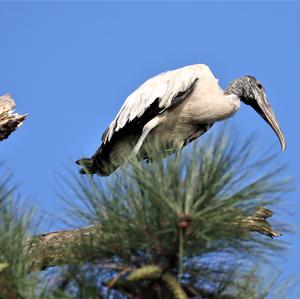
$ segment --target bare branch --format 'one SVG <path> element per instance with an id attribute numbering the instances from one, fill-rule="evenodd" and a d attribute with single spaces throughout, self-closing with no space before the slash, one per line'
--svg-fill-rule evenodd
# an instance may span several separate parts
<path id="1" fill-rule="evenodd" d="M 59 231 L 38 235 L 27 241 L 28 242 L 26 248 L 31 250 L 28 251 L 35 256 L 35 262 L 33 266 L 33 270 L 45 269 L 52 266 L 76 263 L 77 258 L 76 255 L 76 246 L 82 246 L 83 243 L 88 244 L 91 248 L 93 245 L 93 240 L 101 240 L 101 230 L 99 226 L 90 226 L 80 229 Z M 252 216 L 237 217 L 230 225 L 244 231 L 251 231 L 266 235 L 272 238 L 281 236 L 281 234 L 273 230 L 271 226 L 266 219 L 272 216 L 272 212 L 269 210 L 260 206 Z M 84 262 L 89 262 L 94 261 L 100 258 L 96 251 L 92 250 L 84 257 L 80 256 L 80 259 L 85 259 Z"/>
<path id="2" fill-rule="evenodd" d="M 14 131 L 20 126 L 21 126 L 28 114 L 22 115 L 17 114 L 19 113 L 13 113 L 14 109 L 16 105 L 10 94 L 6 94 L 0 97 L 0 141 L 1 141 L 9 137 L 10 134 Z"/>
<path id="3" fill-rule="evenodd" d="M 87 242 L 91 241 L 97 237 L 95 236 L 99 236 L 99 231 L 96 225 L 83 228 L 79 229 L 58 231 L 38 235 L 28 240 L 25 246 L 28 255 L 34 255 L 34 263 L 32 267 L 32 271 L 39 270 L 43 270 L 50 267 L 55 266 L 76 263 L 76 246 L 79 246 L 83 244 L 83 242 Z M 90 261 L 98 259 L 97 258 L 96 254 L 93 256 L 87 255 L 85 262 Z"/>
<path id="4" fill-rule="evenodd" d="M 253 231 L 263 234 L 272 238 L 281 236 L 281 233 L 277 232 L 273 230 L 271 224 L 266 220 L 272 216 L 272 211 L 268 209 L 263 207 L 259 207 L 252 216 L 244 217 L 238 217 L 234 220 L 232 224 L 235 226 L 237 226 L 241 228 L 239 229 Z"/>

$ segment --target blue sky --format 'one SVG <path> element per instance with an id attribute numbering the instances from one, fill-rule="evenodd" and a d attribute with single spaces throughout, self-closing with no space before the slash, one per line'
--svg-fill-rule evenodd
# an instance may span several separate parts
<path id="1" fill-rule="evenodd" d="M 281 160 L 290 164 L 287 174 L 296 177 L 295 186 L 299 185 L 300 166 L 299 151 L 299 123 L 300 97 L 299 93 L 300 45 L 300 3 L 294 2 L 143 2 L 123 2 L 0 2 L 0 94 L 11 92 L 17 104 L 17 111 L 31 114 L 23 126 L 0 146 L 0 158 L 14 171 L 16 179 L 21 185 L 22 194 L 30 195 L 27 205 L 36 204 L 40 209 L 55 213 L 57 208 L 56 196 L 54 192 L 56 173 L 63 173 L 66 166 L 72 165 L 70 161 L 93 154 L 100 143 L 100 137 L 126 97 L 146 79 L 163 71 L 195 63 L 208 64 L 224 88 L 232 79 L 249 74 L 256 76 L 264 85 L 271 103 L 287 139 L 287 150 L 279 156 Z M 272 145 L 280 151 L 279 143 L 271 130 L 255 112 L 244 106 L 231 121 L 246 136 L 255 131 L 259 131 L 258 147 L 264 149 Z M 284 236 L 285 240 L 291 242 L 291 250 L 284 264 L 285 273 L 298 272 L 300 256 L 300 242 L 298 237 Z M 298 205 L 298 192 L 286 196 L 284 208 L 294 212 Z M 299 216 L 293 216 L 293 223 L 298 223 Z M 282 221 L 291 221 L 286 217 Z"/>

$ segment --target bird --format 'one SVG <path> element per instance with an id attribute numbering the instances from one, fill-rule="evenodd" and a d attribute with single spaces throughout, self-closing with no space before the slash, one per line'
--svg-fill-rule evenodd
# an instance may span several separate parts
<path id="1" fill-rule="evenodd" d="M 167 155 L 180 151 L 183 147 L 207 132 L 215 123 L 231 117 L 239 110 L 241 103 L 251 106 L 268 124 L 276 134 L 281 145 L 282 151 L 286 149 L 286 141 L 275 115 L 270 105 L 263 84 L 253 76 L 248 75 L 240 77 L 230 82 L 226 89 L 222 90 L 218 82 L 208 66 L 204 64 L 193 64 L 162 73 L 149 79 L 127 97 L 121 108 L 102 136 L 102 142 L 100 146 L 92 157 L 79 159 L 75 162 L 81 166 L 80 173 L 85 174 L 96 174 L 102 176 L 108 176 L 130 159 L 133 155 L 138 156 L 140 160 L 149 160 L 149 146 L 156 140 Z"/>

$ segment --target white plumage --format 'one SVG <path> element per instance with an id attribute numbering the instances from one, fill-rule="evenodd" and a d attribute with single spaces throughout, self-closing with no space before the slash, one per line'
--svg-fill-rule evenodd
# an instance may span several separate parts
<path id="1" fill-rule="evenodd" d="M 140 118 L 155 100 L 159 100 L 159 108 L 163 109 L 158 113 L 161 114 L 167 109 L 179 101 L 176 97 L 178 93 L 188 91 L 197 80 L 197 89 L 203 93 L 203 98 L 199 105 L 204 106 L 206 111 L 208 107 L 206 102 L 207 98 L 205 94 L 210 97 L 214 95 L 217 97 L 224 95 L 218 84 L 218 80 L 214 77 L 209 68 L 209 67 L 203 64 L 196 64 L 160 74 L 148 80 L 132 93 L 128 96 L 117 115 L 110 125 L 105 135 L 103 142 L 105 143 L 109 141 L 114 133 L 136 118 Z"/>
<path id="2" fill-rule="evenodd" d="M 76 162 L 83 166 L 82 173 L 97 173 L 101 175 L 108 175 L 121 165 L 130 155 L 139 153 L 141 157 L 147 158 L 148 154 L 145 145 L 154 140 L 159 140 L 162 146 L 171 153 L 179 149 L 204 133 L 216 122 L 232 116 L 239 108 L 241 100 L 255 109 L 272 127 L 278 136 L 284 149 L 285 142 L 281 131 L 272 110 L 269 105 L 261 83 L 251 76 L 242 77 L 231 82 L 224 93 L 208 66 L 201 64 L 195 64 L 160 74 L 148 80 L 127 97 L 120 110 L 103 135 L 101 146 L 91 158 L 84 158 Z"/>

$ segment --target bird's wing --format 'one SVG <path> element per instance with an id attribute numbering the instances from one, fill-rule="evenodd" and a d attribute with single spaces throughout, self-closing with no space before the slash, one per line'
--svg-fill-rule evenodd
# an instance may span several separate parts
<path id="1" fill-rule="evenodd" d="M 148 80 L 130 95 L 128 96 L 116 117 L 104 133 L 102 137 L 103 144 L 104 144 L 110 141 L 114 133 L 125 127 L 128 124 L 132 122 L 146 117 L 151 119 L 163 111 L 175 105 L 187 97 L 193 89 L 195 83 L 201 79 L 209 69 L 206 65 L 197 64 L 185 67 L 175 70 L 160 74 Z"/>

